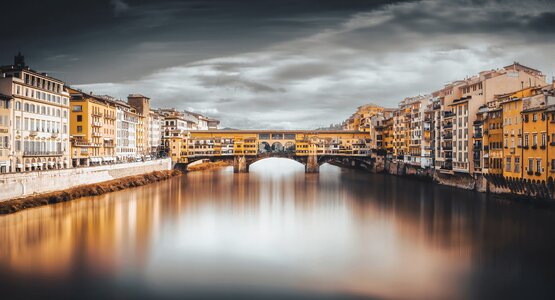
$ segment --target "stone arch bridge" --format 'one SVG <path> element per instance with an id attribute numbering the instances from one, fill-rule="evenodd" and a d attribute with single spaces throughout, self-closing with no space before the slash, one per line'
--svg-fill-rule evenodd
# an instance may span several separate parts
<path id="1" fill-rule="evenodd" d="M 172 138 L 169 149 L 171 157 L 180 168 L 186 168 L 188 164 L 199 160 L 222 161 L 232 162 L 235 172 L 248 172 L 250 164 L 269 157 L 280 157 L 292 159 L 305 165 L 306 172 L 310 173 L 319 172 L 319 166 L 325 163 L 329 163 L 370 168 L 373 161 L 370 147 L 371 141 L 368 133 L 355 131 L 343 131 L 339 130 L 329 131 L 275 130 L 213 130 L 209 131 L 189 131 L 186 136 Z"/>

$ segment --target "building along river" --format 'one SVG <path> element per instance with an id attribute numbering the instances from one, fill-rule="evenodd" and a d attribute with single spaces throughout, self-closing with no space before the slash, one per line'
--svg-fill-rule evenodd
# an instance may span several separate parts
<path id="1" fill-rule="evenodd" d="M 324 165 L 318 174 L 305 174 L 302 164 L 284 159 L 266 159 L 252 165 L 248 174 L 234 174 L 231 167 L 215 171 L 195 172 L 145 186 L 28 210 L 0 217 L 0 288 L 2 299 L 61 298 L 96 299 L 363 299 L 497 299 L 508 298 L 535 299 L 555 297 L 555 212 L 515 202 L 489 198 L 484 194 L 395 176 L 376 174 Z"/>

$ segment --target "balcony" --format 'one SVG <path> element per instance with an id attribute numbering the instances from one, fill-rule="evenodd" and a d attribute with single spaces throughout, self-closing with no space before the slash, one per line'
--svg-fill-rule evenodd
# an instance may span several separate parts
<path id="1" fill-rule="evenodd" d="M 546 146 L 545 145 L 541 145 L 540 148 L 540 149 L 545 150 L 546 148 Z"/>
<path id="2" fill-rule="evenodd" d="M 39 131 L 33 131 L 35 130 L 29 132 L 29 136 L 37 136 L 38 132 Z"/>
<path id="3" fill-rule="evenodd" d="M 529 170 L 527 172 L 528 175 L 533 175 L 533 171 Z"/>
<path id="4" fill-rule="evenodd" d="M 62 156 L 64 152 L 60 151 L 24 151 L 23 156 Z"/>
<path id="5" fill-rule="evenodd" d="M 92 136 L 97 137 L 102 137 L 102 134 L 99 132 L 94 132 L 93 131 Z"/>
<path id="6" fill-rule="evenodd" d="M 536 148 L 537 150 L 537 145 L 532 145 L 531 148 L 535 150 Z"/>
<path id="7" fill-rule="evenodd" d="M 116 116 L 114 115 L 109 114 L 105 114 L 103 115 L 105 119 L 110 119 L 115 120 L 116 118 Z"/>
<path id="8" fill-rule="evenodd" d="M 451 140 L 453 138 L 452 134 L 444 134 L 443 137 L 444 140 Z"/>
<path id="9" fill-rule="evenodd" d="M 99 122 L 92 122 L 92 126 L 95 127 L 102 127 L 103 125 L 103 123 Z"/>
<path id="10" fill-rule="evenodd" d="M 443 150 L 448 151 L 452 151 L 452 146 L 445 146 L 444 145 Z"/>
<path id="11" fill-rule="evenodd" d="M 541 176 L 541 172 L 537 172 L 536 170 L 535 175 L 537 176 Z"/>
<path id="12" fill-rule="evenodd" d="M 453 125 L 450 121 L 449 123 L 443 125 L 444 130 L 445 129 L 449 129 L 453 127 Z"/>
<path id="13" fill-rule="evenodd" d="M 456 114 L 451 111 L 444 111 L 444 118 L 450 118 L 456 116 L 454 115 Z"/>
<path id="14" fill-rule="evenodd" d="M 91 115 L 95 117 L 103 117 L 103 114 L 99 112 L 92 112 Z"/>
<path id="15" fill-rule="evenodd" d="M 483 136 L 481 132 L 478 132 L 474 134 L 474 138 L 482 138 Z"/>

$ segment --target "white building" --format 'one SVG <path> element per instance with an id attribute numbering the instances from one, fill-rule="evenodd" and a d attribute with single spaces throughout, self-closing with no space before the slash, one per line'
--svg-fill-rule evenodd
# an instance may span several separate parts
<path id="1" fill-rule="evenodd" d="M 69 96 L 62 81 L 51 77 L 44 73 L 39 73 L 26 66 L 23 57 L 20 53 L 15 57 L 14 64 L 1 67 L 2 76 L 0 80 L 0 94 L 11 96 L 14 102 L 11 108 L 11 119 L 13 123 L 11 127 L 11 141 L 9 158 L 10 162 L 8 167 L 10 171 L 21 171 L 40 170 L 60 168 L 66 168 L 70 166 L 69 113 Z"/>
<path id="2" fill-rule="evenodd" d="M 163 117 L 159 114 L 151 111 L 148 118 L 148 124 L 149 122 L 148 131 L 148 144 L 151 154 L 155 155 L 159 153 L 162 142 L 162 125 L 164 121 Z"/>
<path id="3" fill-rule="evenodd" d="M 137 128 L 139 120 L 139 115 L 126 103 L 122 101 L 117 101 L 116 108 L 116 155 L 119 160 L 127 160 L 135 158 L 137 155 Z"/>

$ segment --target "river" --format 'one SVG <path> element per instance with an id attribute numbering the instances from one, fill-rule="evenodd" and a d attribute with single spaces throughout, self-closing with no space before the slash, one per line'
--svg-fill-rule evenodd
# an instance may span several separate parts
<path id="1" fill-rule="evenodd" d="M 538 299 L 555 297 L 555 212 L 501 199 L 492 199 L 483 194 L 437 185 L 412 179 L 376 174 L 324 165 L 319 174 L 305 174 L 302 165 L 285 159 L 266 159 L 252 165 L 249 174 L 233 174 L 232 168 L 191 173 L 162 182 L 103 195 L 27 210 L 0 218 L 0 298 L 148 299 Z"/>

